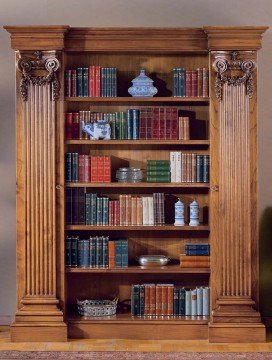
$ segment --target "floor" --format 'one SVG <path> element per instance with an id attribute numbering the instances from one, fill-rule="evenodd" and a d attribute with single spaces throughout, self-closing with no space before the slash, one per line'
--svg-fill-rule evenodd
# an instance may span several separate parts
<path id="1" fill-rule="evenodd" d="M 177 352 L 181 351 L 186 352 L 264 352 L 272 352 L 272 329 L 268 334 L 267 339 L 267 343 L 261 344 L 210 344 L 205 340 L 178 341 L 164 340 L 116 340 L 112 339 L 104 340 L 95 339 L 89 340 L 85 339 L 81 340 L 71 340 L 66 343 L 10 343 L 9 328 L 8 326 L 0 326 L 0 351 L 5 350 L 38 351 L 122 351 L 165 352 Z"/>

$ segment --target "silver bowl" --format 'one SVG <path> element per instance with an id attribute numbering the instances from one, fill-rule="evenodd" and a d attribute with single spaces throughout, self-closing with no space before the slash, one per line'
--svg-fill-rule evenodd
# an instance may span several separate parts
<path id="1" fill-rule="evenodd" d="M 159 267 L 167 265 L 170 260 L 171 259 L 164 255 L 142 255 L 136 258 L 136 259 L 142 267 L 143 266 L 157 266 Z"/>

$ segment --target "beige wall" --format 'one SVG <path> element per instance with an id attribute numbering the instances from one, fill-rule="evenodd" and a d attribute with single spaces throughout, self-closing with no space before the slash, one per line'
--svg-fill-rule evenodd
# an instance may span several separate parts
<path id="1" fill-rule="evenodd" d="M 3 25 L 12 25 L 67 24 L 71 26 L 95 26 L 99 27 L 116 26 L 139 26 L 192 27 L 206 25 L 267 25 L 272 27 L 272 0 L 266 0 L 120 0 L 0 0 L 0 122 L 1 126 L 0 131 L 0 316 L 13 314 L 15 309 L 15 212 L 15 126 L 14 93 L 14 55 L 9 46 L 9 35 L 2 29 Z M 261 308 L 264 315 L 272 315 L 272 249 L 272 178 L 271 174 L 272 164 L 272 63 L 271 59 L 272 47 L 272 32 L 268 31 L 264 37 L 263 48 L 259 56 L 259 170 L 259 202 L 261 233 L 261 243 L 260 247 L 262 264 L 261 269 L 262 276 L 261 287 Z"/>

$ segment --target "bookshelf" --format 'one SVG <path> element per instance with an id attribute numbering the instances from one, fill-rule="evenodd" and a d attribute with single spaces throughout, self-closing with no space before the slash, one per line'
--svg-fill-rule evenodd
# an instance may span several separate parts
<path id="1" fill-rule="evenodd" d="M 11 328 L 11 341 L 65 341 L 69 338 L 112 338 L 149 339 L 207 339 L 211 342 L 265 342 L 265 328 L 261 321 L 258 304 L 257 171 L 256 159 L 257 85 L 257 52 L 261 47 L 261 38 L 266 27 L 234 27 L 172 28 L 71 28 L 67 26 L 6 26 L 6 30 L 11 34 L 11 47 L 16 50 L 17 76 L 17 288 L 17 312 Z M 131 183 L 65 182 L 65 153 L 70 152 L 103 156 L 110 155 L 127 160 L 130 166 L 145 168 L 147 160 L 168 160 L 171 151 L 211 155 L 210 183 Z M 150 195 L 154 192 L 161 192 L 181 199 L 185 204 L 186 226 L 173 226 L 173 220 L 162 225 L 139 226 L 66 224 L 65 191 L 70 188 L 81 188 L 115 199 L 121 194 Z M 65 116 L 67 112 L 90 111 L 108 113 L 143 107 L 177 107 L 179 112 L 190 116 L 191 140 L 109 140 L 65 139 Z M 158 317 L 132 317 L 126 303 L 133 284 L 156 283 L 169 283 L 190 288 L 210 286 L 210 316 Z M 65 266 L 65 240 L 66 236 L 108 236 L 114 239 L 127 237 L 129 266 L 125 268 L 74 268 Z M 65 84 L 65 70 L 93 65 L 118 68 L 117 97 L 66 97 L 64 92 Z M 172 97 L 172 69 L 178 67 L 193 69 L 205 67 L 209 69 L 209 97 Z M 109 318 L 83 318 L 77 315 L 76 298 L 108 299 L 117 296 L 123 307 L 118 308 L 116 316 Z M 196 243 L 210 242 L 211 250 L 210 267 L 183 268 L 179 266 L 179 256 L 187 242 Z M 127 90 L 141 68 L 145 68 L 158 90 L 158 96 L 151 98 L 134 98 L 128 96 Z M 138 266 L 135 259 L 141 254 L 159 254 L 168 255 L 172 260 L 167 266 L 147 268 Z M 188 206 L 196 198 L 200 208 L 200 226 L 188 226 Z M 232 86 L 235 76 L 243 77 L 242 82 Z M 208 218 L 204 213 L 204 207 L 208 212 Z"/>

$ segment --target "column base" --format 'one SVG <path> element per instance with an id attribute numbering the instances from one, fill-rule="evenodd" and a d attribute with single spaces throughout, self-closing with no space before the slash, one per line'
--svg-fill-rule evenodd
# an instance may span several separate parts
<path id="1" fill-rule="evenodd" d="M 30 323 L 32 322 L 26 323 L 16 323 L 16 322 L 11 325 L 11 331 L 10 329 L 11 337 L 11 341 L 14 342 L 67 342 L 67 327 L 65 323 Z"/>
<path id="2" fill-rule="evenodd" d="M 243 323 L 235 324 L 214 323 L 209 325 L 209 342 L 214 343 L 262 343 L 266 342 L 266 327 L 262 324 Z"/>

